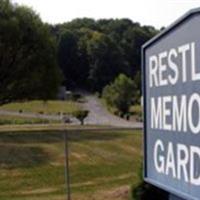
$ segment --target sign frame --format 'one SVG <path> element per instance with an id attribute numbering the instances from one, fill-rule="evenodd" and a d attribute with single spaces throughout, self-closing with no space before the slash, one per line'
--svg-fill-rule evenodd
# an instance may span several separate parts
<path id="1" fill-rule="evenodd" d="M 145 55 L 146 49 L 152 46 L 152 45 L 160 40 L 169 33 L 184 22 L 188 20 L 190 18 L 195 15 L 199 15 L 200 18 L 200 7 L 198 8 L 192 9 L 190 10 L 185 14 L 165 29 L 160 33 L 144 44 L 141 49 L 142 58 L 141 62 L 142 68 L 142 74 L 141 72 L 142 78 L 142 85 L 143 105 L 143 121 L 144 119 L 143 126 L 143 149 L 144 153 L 143 166 L 144 170 L 143 171 L 144 180 L 148 183 L 149 183 L 170 193 L 176 195 L 176 196 L 184 199 L 193 200 L 198 200 L 198 198 L 192 197 L 186 193 L 179 191 L 174 188 L 160 183 L 152 179 L 147 176 L 147 113 L 146 115 L 147 110 L 146 85 L 146 60 Z"/>

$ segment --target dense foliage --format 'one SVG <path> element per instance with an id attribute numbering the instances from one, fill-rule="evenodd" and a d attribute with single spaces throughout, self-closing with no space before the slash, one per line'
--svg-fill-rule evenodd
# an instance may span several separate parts
<path id="1" fill-rule="evenodd" d="M 0 81 L 0 104 L 14 100 L 29 99 L 43 99 L 54 98 L 56 95 L 60 77 L 59 69 L 56 63 L 56 45 L 54 40 L 50 33 L 48 25 L 43 24 L 39 17 L 35 13 L 34 11 L 27 7 L 11 4 L 9 0 L 0 0 Z"/>
<path id="2" fill-rule="evenodd" d="M 103 97 L 108 105 L 112 107 L 114 107 L 123 115 L 129 112 L 130 105 L 131 105 L 134 93 L 134 82 L 129 78 L 123 74 L 120 74 L 115 80 L 114 82 L 109 85 L 106 86 L 103 91 Z"/>
<path id="3" fill-rule="evenodd" d="M 157 33 L 156 29 L 150 26 L 142 26 L 138 23 L 135 23 L 128 19 L 121 19 L 95 20 L 86 18 L 73 20 L 67 23 L 55 25 L 48 25 L 43 23 L 38 15 L 31 9 L 24 6 L 19 6 L 10 2 L 9 0 L 0 0 L 0 91 L 0 104 L 16 100 L 39 99 L 49 99 L 55 97 L 61 79 L 65 81 L 63 83 L 69 90 L 80 89 L 84 89 L 90 91 L 97 91 L 101 93 L 104 87 L 112 82 L 120 74 L 124 74 L 134 80 L 138 95 L 140 92 L 140 48 L 144 43 Z"/>
<path id="4" fill-rule="evenodd" d="M 65 84 L 68 89 L 80 88 L 84 88 L 88 90 L 101 92 L 104 87 L 115 79 L 118 75 L 122 73 L 129 77 L 136 79 L 138 91 L 140 88 L 140 78 L 141 58 L 141 46 L 158 32 L 156 29 L 150 26 L 142 26 L 138 23 L 134 23 L 128 19 L 93 20 L 93 19 L 84 18 L 82 19 L 76 19 L 70 22 L 54 26 L 52 26 L 52 32 L 57 39 L 59 48 L 58 49 L 58 60 L 65 77 Z"/>

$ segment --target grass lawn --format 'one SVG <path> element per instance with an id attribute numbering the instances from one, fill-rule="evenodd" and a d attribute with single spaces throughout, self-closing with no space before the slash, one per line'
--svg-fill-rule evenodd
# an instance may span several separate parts
<path id="1" fill-rule="evenodd" d="M 53 114 L 57 114 L 61 112 L 64 113 L 71 114 L 76 111 L 80 109 L 80 108 L 79 104 L 71 101 L 57 101 L 59 100 L 52 101 L 48 101 L 46 102 L 39 100 L 36 101 L 22 102 L 6 104 L 0 107 L 1 110 L 14 111 L 20 111 L 20 110 L 24 112 L 36 113 Z"/>
<path id="2" fill-rule="evenodd" d="M 78 131 L 74 130 L 69 132 L 70 175 L 71 177 L 72 199 L 75 200 L 118 200 L 129 199 L 124 197 L 124 188 L 126 189 L 132 185 L 137 185 L 140 181 L 139 170 L 140 172 L 142 155 L 141 150 L 141 132 L 137 130 L 88 130 Z M 62 200 L 66 199 L 64 173 L 64 153 L 63 132 L 51 131 L 39 132 L 4 132 L 0 133 L 0 200 Z"/>
<path id="3" fill-rule="evenodd" d="M 46 124 L 59 123 L 59 121 L 57 120 L 53 120 L 37 118 L 30 118 L 18 116 L 5 115 L 1 115 L 0 118 L 0 125 L 5 125 L 3 124 L 12 125 L 16 125 L 33 124 Z"/>

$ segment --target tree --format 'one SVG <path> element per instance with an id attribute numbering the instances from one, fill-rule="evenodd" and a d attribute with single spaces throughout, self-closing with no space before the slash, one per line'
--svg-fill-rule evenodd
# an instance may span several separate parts
<path id="1" fill-rule="evenodd" d="M 79 61 L 78 56 L 77 38 L 76 37 L 74 33 L 68 30 L 65 30 L 60 37 L 58 45 L 58 62 L 61 69 L 65 77 L 65 84 L 68 88 L 69 89 L 76 87 L 77 82 L 80 74 L 78 66 Z"/>
<path id="2" fill-rule="evenodd" d="M 149 27 L 145 26 L 144 27 L 138 26 L 134 26 L 136 27 L 130 27 L 124 32 L 123 36 L 123 40 L 120 44 L 123 50 L 124 50 L 124 54 L 126 58 L 126 59 L 131 67 L 131 72 L 129 75 L 133 77 L 134 75 L 135 77 L 136 73 L 141 71 L 141 48 L 144 43 L 154 36 L 157 32 L 153 27 Z"/>
<path id="3" fill-rule="evenodd" d="M 74 117 L 75 117 L 80 121 L 81 125 L 84 125 L 84 121 L 87 116 L 88 116 L 89 112 L 88 110 L 79 110 L 74 113 Z"/>
<path id="4" fill-rule="evenodd" d="M 134 84 L 132 80 L 125 75 L 124 74 L 120 74 L 114 81 L 114 82 L 109 85 L 106 86 L 103 91 L 103 97 L 108 105 L 112 107 L 114 107 L 124 115 L 125 114 L 129 111 L 129 108 L 131 104 L 134 93 Z"/>
<path id="5" fill-rule="evenodd" d="M 101 92 L 104 87 L 112 81 L 113 81 L 116 76 L 124 72 L 126 63 L 121 55 L 121 54 L 120 50 L 112 40 L 104 34 L 97 32 L 93 32 L 92 38 L 88 41 L 87 45 L 87 49 L 89 60 L 90 65 L 89 76 L 90 86 L 94 91 L 98 91 Z"/>
<path id="6" fill-rule="evenodd" d="M 66 71 L 65 76 L 67 80 L 71 78 L 70 82 L 73 82 L 74 87 L 83 89 L 101 92 L 104 87 L 111 82 L 121 73 L 133 78 L 141 71 L 141 46 L 158 32 L 154 27 L 148 26 L 143 26 L 128 19 L 103 19 L 95 21 L 94 19 L 84 18 L 73 20 L 67 23 L 56 25 L 50 29 L 57 39 L 65 32 L 68 32 L 68 42 L 63 42 L 63 46 L 59 51 L 59 55 L 63 53 L 63 58 L 69 62 L 65 67 Z M 74 42 L 70 44 L 70 40 L 74 40 Z"/>
<path id="7" fill-rule="evenodd" d="M 16 100 L 35 99 L 41 98 L 45 100 L 49 98 L 54 98 L 57 93 L 57 88 L 60 83 L 60 73 L 56 61 L 56 49 L 55 42 L 51 35 L 50 36 L 49 27 L 45 24 L 43 24 L 39 17 L 29 8 L 11 4 L 9 0 L 0 0 L 0 53 L 0 104 Z"/>
<path id="8" fill-rule="evenodd" d="M 74 88 L 83 89 L 88 88 L 89 66 L 90 65 L 88 57 L 87 48 L 87 43 L 89 40 L 93 31 L 90 31 L 92 30 L 86 28 L 82 28 L 82 29 L 74 31 L 66 29 L 64 30 L 63 31 L 58 42 L 58 57 L 59 65 L 64 74 L 65 78 L 65 86 L 69 89 L 76 89 Z"/>
<path id="9" fill-rule="evenodd" d="M 134 85 L 135 87 L 134 90 L 135 88 L 134 92 L 135 90 L 134 95 L 134 103 L 136 104 L 140 104 L 141 102 L 141 94 L 142 96 L 141 91 L 141 72 L 138 71 L 134 77 L 133 81 L 134 79 Z"/>
<path id="10" fill-rule="evenodd" d="M 85 28 L 93 30 L 97 30 L 98 29 L 97 24 L 95 20 L 90 18 L 78 18 L 71 21 L 72 22 L 65 23 L 63 24 L 63 28 L 65 29 L 74 31 L 75 30 L 80 30 L 81 28 Z"/>

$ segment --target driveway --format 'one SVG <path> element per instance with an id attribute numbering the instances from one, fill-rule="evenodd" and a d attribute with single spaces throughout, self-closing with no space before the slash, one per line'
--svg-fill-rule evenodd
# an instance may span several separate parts
<path id="1" fill-rule="evenodd" d="M 114 115 L 107 111 L 107 109 L 105 108 L 97 97 L 90 95 L 86 95 L 85 98 L 85 102 L 83 105 L 84 109 L 89 110 L 90 112 L 88 117 L 86 118 L 85 123 L 85 124 L 94 125 L 105 125 L 117 127 L 130 128 L 142 128 L 142 123 L 129 121 L 125 120 Z"/>

